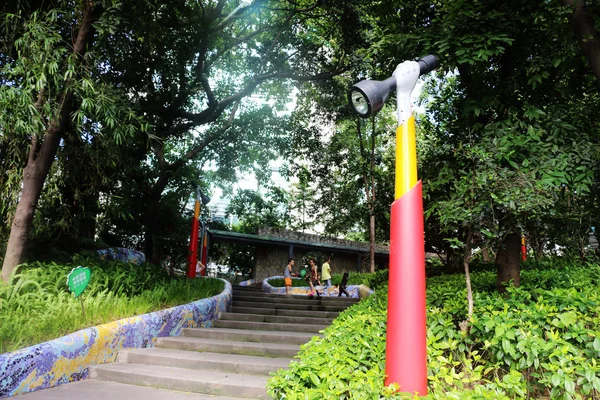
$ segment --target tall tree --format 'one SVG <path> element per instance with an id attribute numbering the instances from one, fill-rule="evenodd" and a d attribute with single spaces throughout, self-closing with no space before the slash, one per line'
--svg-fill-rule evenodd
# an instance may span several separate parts
<path id="1" fill-rule="evenodd" d="M 600 83 L 600 33 L 598 21 L 600 21 L 599 2 L 580 0 L 560 0 L 561 4 L 571 11 L 568 20 L 576 39 L 584 54 L 598 83 Z"/>
<path id="2" fill-rule="evenodd" d="M 0 130 L 3 136 L 18 141 L 25 137 L 29 142 L 25 164 L 22 174 L 22 189 L 14 215 L 2 269 L 2 280 L 8 281 L 14 269 L 23 259 L 39 197 L 61 141 L 68 132 L 79 127 L 87 117 L 103 124 L 114 133 L 118 140 L 122 140 L 132 128 L 127 122 L 134 119 L 113 89 L 95 81 L 93 72 L 97 66 L 89 51 L 96 36 L 107 32 L 114 24 L 114 5 L 110 1 L 96 2 L 90 0 L 81 3 L 67 12 L 55 9 L 47 12 L 35 12 L 28 17 L 4 16 L 18 20 L 12 27 L 17 30 L 14 56 L 7 59 L 1 72 L 4 85 L 0 88 L 0 109 L 4 110 L 0 118 Z M 75 39 L 71 42 L 72 29 L 76 32 Z"/>
<path id="3" fill-rule="evenodd" d="M 145 250 L 149 259 L 157 263 L 161 259 L 159 204 L 163 193 L 178 169 L 195 160 L 208 160 L 210 154 L 219 166 L 231 170 L 229 163 L 252 165 L 258 157 L 250 158 L 250 154 L 277 157 L 265 144 L 283 137 L 286 122 L 278 110 L 285 106 L 292 81 L 299 82 L 327 79 L 343 71 L 346 67 L 351 46 L 343 48 L 330 39 L 340 35 L 342 15 L 335 12 L 350 6 L 325 5 L 318 1 L 258 0 L 249 2 L 205 1 L 194 3 L 182 0 L 170 2 L 129 0 L 124 6 L 129 10 L 123 29 L 115 35 L 113 46 L 106 50 L 114 83 L 131 89 L 131 95 L 153 126 L 149 143 L 140 140 L 140 162 L 152 162 L 151 174 L 138 178 L 145 181 L 143 221 L 146 241 Z M 187 143 L 186 148 L 177 153 L 169 151 L 177 143 Z M 253 99 L 259 96 L 269 104 L 257 108 Z"/>
<path id="4" fill-rule="evenodd" d="M 507 281 L 519 282 L 519 248 L 513 244 L 518 238 L 527 219 L 551 211 L 552 200 L 562 184 L 579 184 L 569 180 L 569 175 L 592 160 L 588 151 L 584 157 L 578 157 L 578 152 L 593 147 L 592 133 L 595 128 L 579 123 L 579 118 L 572 115 L 572 108 L 586 112 L 577 106 L 596 93 L 581 61 L 574 42 L 564 43 L 569 27 L 563 23 L 567 11 L 557 2 L 536 3 L 510 2 L 426 2 L 425 1 L 384 2 L 378 14 L 389 34 L 382 37 L 375 48 L 383 61 L 392 64 L 418 56 L 414 52 L 439 54 L 446 73 L 441 82 L 450 82 L 452 91 L 443 95 L 448 101 L 431 111 L 429 118 L 436 123 L 434 130 L 425 133 L 437 135 L 439 149 L 426 156 L 425 163 L 433 163 L 424 178 L 424 190 L 430 183 L 442 189 L 441 198 L 433 190 L 427 194 L 433 202 L 442 200 L 465 210 L 463 221 L 472 221 L 479 230 L 493 228 L 497 248 L 498 286 L 502 291 Z M 467 205 L 460 197 L 470 185 L 475 188 L 475 200 L 489 204 L 484 214 L 469 215 Z M 468 226 L 462 226 L 460 242 L 464 244 L 469 233 Z M 474 241 L 485 236 L 472 231 Z M 572 140 L 572 131 L 579 131 L 578 140 Z M 452 85 L 455 76 L 459 79 Z"/>

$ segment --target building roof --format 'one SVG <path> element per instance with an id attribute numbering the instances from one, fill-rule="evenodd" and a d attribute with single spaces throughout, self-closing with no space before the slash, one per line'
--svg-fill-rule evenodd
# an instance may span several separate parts
<path id="1" fill-rule="evenodd" d="M 228 231 L 213 230 L 209 230 L 211 238 L 218 239 L 225 241 L 244 244 L 273 245 L 284 246 L 288 246 L 292 245 L 298 248 L 305 248 L 313 250 L 320 250 L 351 253 L 364 253 L 369 252 L 369 248 L 354 246 L 348 246 L 337 244 L 313 242 L 298 240 L 272 236 L 248 234 Z M 375 249 L 375 255 L 385 256 L 389 255 L 389 250 Z"/>

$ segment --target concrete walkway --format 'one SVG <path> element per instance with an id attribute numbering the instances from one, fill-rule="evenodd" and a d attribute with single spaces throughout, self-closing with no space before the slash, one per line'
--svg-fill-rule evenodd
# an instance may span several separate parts
<path id="1" fill-rule="evenodd" d="M 287 366 L 300 347 L 328 325 L 343 310 L 359 299 L 335 298 L 310 298 L 303 296 L 286 296 L 267 294 L 255 287 L 234 287 L 231 312 L 223 314 L 220 320 L 214 321 L 214 328 L 185 329 L 180 337 L 159 338 L 155 348 L 127 350 L 119 353 L 117 363 L 94 366 L 89 373 L 92 379 L 19 396 L 22 400 L 61 399 L 111 400 L 120 399 L 167 400 L 239 399 L 268 399 L 266 385 L 270 373 Z"/>

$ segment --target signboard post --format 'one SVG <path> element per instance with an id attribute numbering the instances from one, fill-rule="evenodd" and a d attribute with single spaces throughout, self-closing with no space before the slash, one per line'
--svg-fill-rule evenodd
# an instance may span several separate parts
<path id="1" fill-rule="evenodd" d="M 87 287 L 90 281 L 91 277 L 91 270 L 87 267 L 82 267 L 80 266 L 73 269 L 72 270 L 67 277 L 67 285 L 72 293 L 74 293 L 76 298 L 79 297 L 81 302 L 82 312 L 85 321 L 86 318 L 82 294 Z"/>

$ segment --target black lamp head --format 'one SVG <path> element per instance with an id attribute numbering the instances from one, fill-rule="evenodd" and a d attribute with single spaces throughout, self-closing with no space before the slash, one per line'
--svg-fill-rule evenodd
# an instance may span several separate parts
<path id="1" fill-rule="evenodd" d="M 201 199 L 203 205 L 204 205 L 208 204 L 211 200 L 211 198 L 200 191 Z"/>
<path id="2" fill-rule="evenodd" d="M 354 110 L 358 113 L 360 117 L 365 118 L 375 115 L 380 111 L 388 98 L 391 91 L 395 90 L 396 86 L 396 77 L 390 77 L 384 81 L 364 80 L 357 83 L 350 88 L 348 95 L 350 104 Z"/>
<path id="3" fill-rule="evenodd" d="M 196 182 L 192 183 L 192 184 L 196 191 L 196 199 L 201 199 L 202 204 L 204 205 L 208 204 L 211 200 L 211 198 L 203 193 L 200 187 Z"/>

